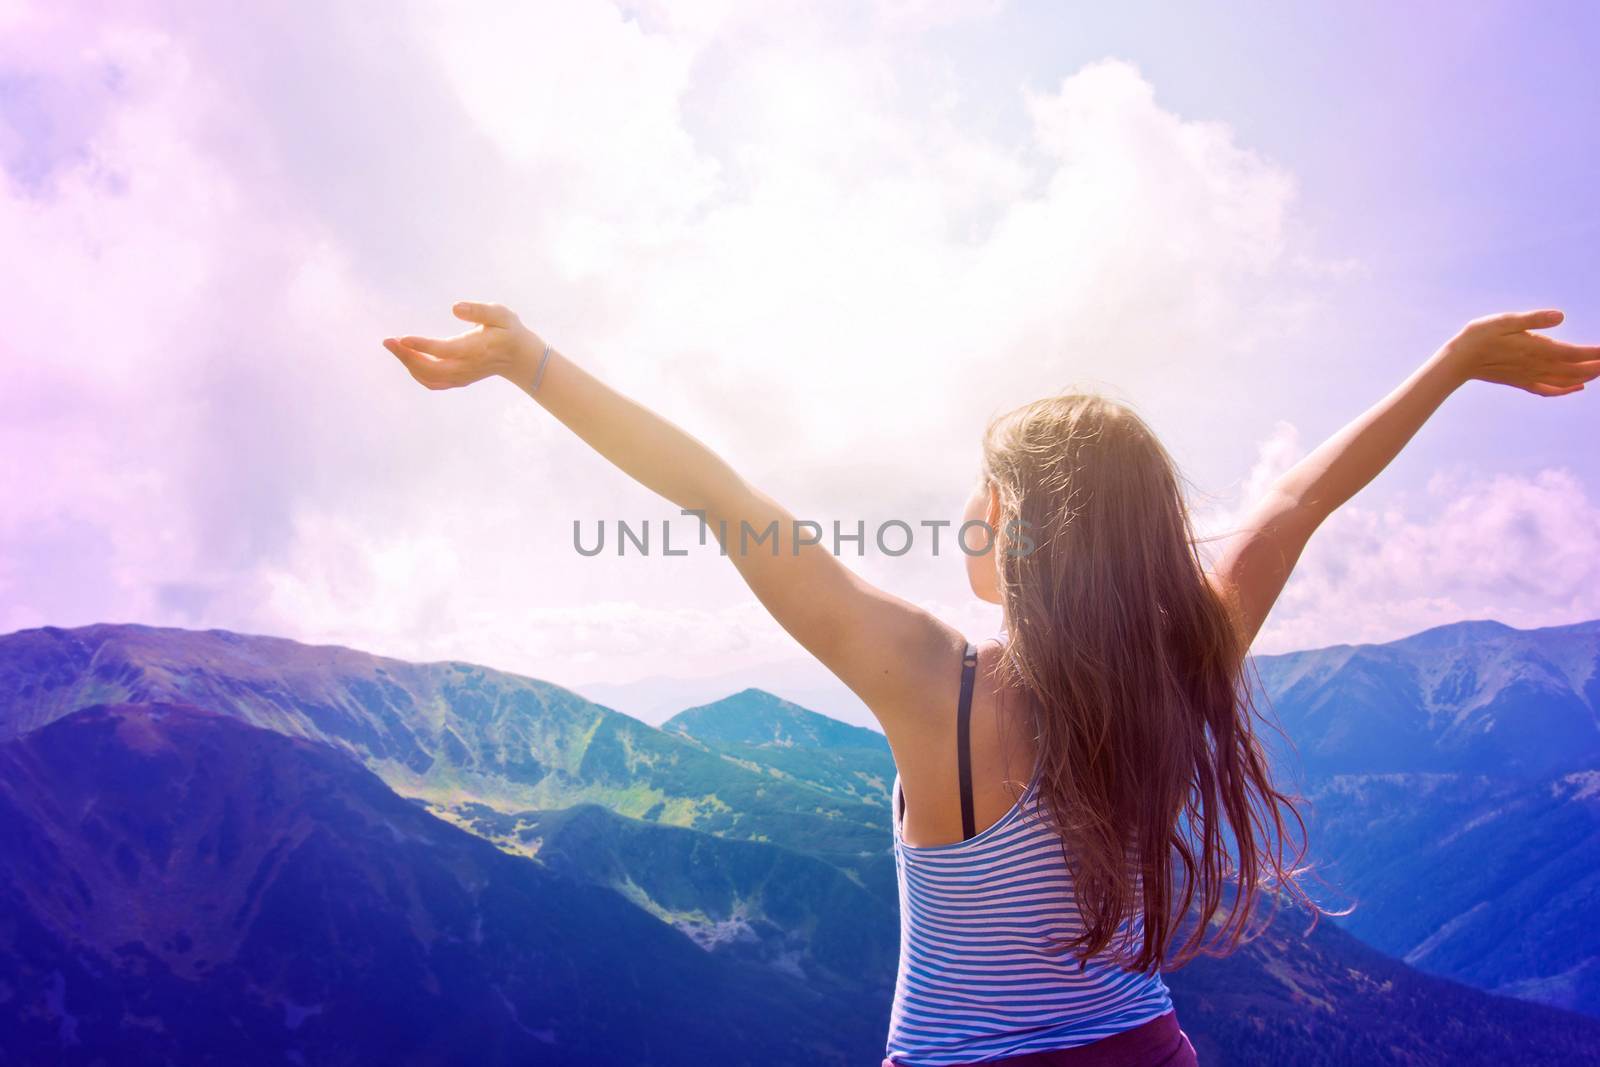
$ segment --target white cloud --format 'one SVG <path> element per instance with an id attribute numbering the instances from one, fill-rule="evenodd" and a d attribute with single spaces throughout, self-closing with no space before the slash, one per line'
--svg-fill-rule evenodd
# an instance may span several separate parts
<path id="1" fill-rule="evenodd" d="M 313 28 L 273 11 L 168 26 L 133 9 L 91 23 L 28 29 L 78 41 L 30 74 L 43 86 L 106 84 L 106 91 L 64 104 L 71 143 L 51 144 L 45 179 L 0 194 L 0 228 L 27 253 L 0 264 L 7 376 L 0 436 L 23 492 L 0 500 L 0 628 L 116 619 L 235 628 L 353 644 L 417 658 L 463 657 L 570 680 L 686 673 L 799 654 L 721 559 L 579 561 L 568 544 L 572 518 L 672 516 L 502 382 L 444 395 L 421 391 L 376 343 L 386 333 L 454 331 L 447 304 L 462 295 L 505 299 L 557 345 L 698 434 L 807 517 L 955 518 L 987 414 L 1075 381 L 1109 385 L 1178 429 L 1214 426 L 1246 380 L 1315 315 L 1331 269 L 1295 228 L 1293 176 L 1240 145 L 1226 126 L 1176 115 L 1132 64 L 1095 62 L 1044 91 L 982 86 L 1026 112 L 1032 140 L 1012 147 L 963 117 L 966 86 L 950 80 L 931 96 L 906 90 L 911 34 L 864 42 L 834 31 L 832 14 L 801 3 L 755 16 L 740 5 L 668 3 L 619 10 L 603 5 L 416 7 L 377 28 L 336 13 Z M 875 580 L 983 633 L 994 613 L 968 596 L 959 557 L 852 560 Z M 894 4 L 878 12 L 901 31 L 962 16 L 950 4 Z M 29 43 L 14 35 L 5 62 L 26 67 Z"/>
<path id="2" fill-rule="evenodd" d="M 1397 492 L 1372 505 L 1359 496 L 1332 515 L 1314 535 L 1257 640 L 1256 652 L 1271 653 L 1343 643 L 1388 641 L 1434 626 L 1466 619 L 1490 618 L 1521 628 L 1600 618 L 1600 502 L 1591 501 L 1574 472 L 1556 467 L 1529 476 L 1438 474 L 1418 493 Z M 1202 536 L 1221 536 L 1238 524 L 1254 500 L 1302 455 L 1295 426 L 1281 421 L 1258 450 L 1259 459 L 1236 502 L 1196 515 Z"/>

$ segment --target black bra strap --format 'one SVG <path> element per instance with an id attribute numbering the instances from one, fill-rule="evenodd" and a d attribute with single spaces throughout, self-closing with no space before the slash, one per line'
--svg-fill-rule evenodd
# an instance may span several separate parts
<path id="1" fill-rule="evenodd" d="M 959 777 L 963 826 L 963 839 L 969 839 L 976 834 L 971 778 L 970 735 L 970 717 L 977 653 L 975 646 L 968 641 L 964 654 L 957 727 Z"/>

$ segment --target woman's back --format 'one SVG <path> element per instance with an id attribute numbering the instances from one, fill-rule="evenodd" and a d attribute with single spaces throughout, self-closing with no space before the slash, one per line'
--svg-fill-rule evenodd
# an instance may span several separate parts
<path id="1" fill-rule="evenodd" d="M 1050 952 L 1053 942 L 1082 930 L 1072 899 L 1072 885 L 1059 837 L 1041 815 L 1038 764 L 1025 791 L 1007 814 L 969 839 L 943 845 L 911 846 L 902 839 L 903 796 L 898 774 L 894 783 L 893 838 L 900 889 L 901 951 L 886 1051 L 889 1060 L 918 1067 L 968 1063 L 1031 1052 L 1071 1048 L 1110 1037 L 1173 1010 L 1170 994 L 1159 973 L 1136 974 L 1107 962 L 1091 961 L 1081 972 L 1076 958 Z"/>

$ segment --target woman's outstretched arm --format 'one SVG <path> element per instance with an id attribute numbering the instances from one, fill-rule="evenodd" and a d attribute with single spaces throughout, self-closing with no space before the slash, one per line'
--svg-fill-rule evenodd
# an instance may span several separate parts
<path id="1" fill-rule="evenodd" d="M 635 480 L 685 510 L 699 511 L 715 537 L 725 529 L 724 549 L 754 593 L 784 629 L 858 695 L 886 727 L 925 710 L 953 683 L 947 666 L 958 658 L 965 638 L 930 614 L 863 581 L 825 546 L 796 535 L 795 516 L 744 479 L 708 447 L 672 423 L 606 385 L 552 346 L 545 359 L 546 344 L 509 310 L 497 304 L 455 304 L 454 314 L 478 327 L 451 338 L 406 337 L 384 341 L 418 381 L 432 389 L 456 387 L 495 375 L 513 382 L 593 448 Z"/>
<path id="2" fill-rule="evenodd" d="M 1323 521 L 1380 473 L 1451 393 L 1467 381 L 1477 379 L 1514 386 L 1547 398 L 1582 391 L 1584 383 L 1600 375 L 1600 346 L 1574 345 L 1529 331 L 1557 326 L 1564 316 L 1556 310 L 1491 315 L 1468 324 L 1393 391 L 1281 476 L 1224 544 L 1212 581 L 1232 608 L 1246 644 L 1252 643 L 1312 534 Z"/>

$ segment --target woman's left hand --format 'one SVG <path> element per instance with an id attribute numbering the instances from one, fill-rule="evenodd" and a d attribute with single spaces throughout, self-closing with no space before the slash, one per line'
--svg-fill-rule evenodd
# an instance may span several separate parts
<path id="1" fill-rule="evenodd" d="M 511 374 L 539 354 L 543 347 L 542 339 L 525 327 L 515 313 L 500 304 L 464 302 L 455 304 L 452 310 L 457 317 L 477 325 L 472 329 L 447 339 L 412 336 L 385 339 L 383 345 L 400 360 L 415 379 L 429 389 L 439 390 L 464 386 L 490 376 Z"/>
<path id="2" fill-rule="evenodd" d="M 1497 314 L 1476 319 L 1463 328 L 1441 351 L 1441 357 L 1452 361 L 1465 377 L 1516 387 L 1542 397 L 1564 396 L 1583 390 L 1586 383 L 1600 376 L 1600 346 L 1577 345 L 1531 331 L 1547 329 L 1559 325 L 1565 317 L 1560 310 L 1550 309 L 1530 312 Z"/>

